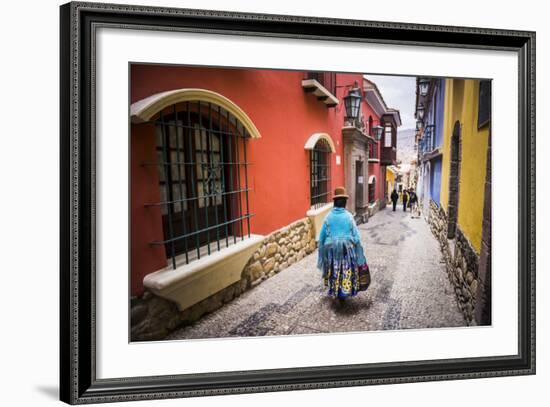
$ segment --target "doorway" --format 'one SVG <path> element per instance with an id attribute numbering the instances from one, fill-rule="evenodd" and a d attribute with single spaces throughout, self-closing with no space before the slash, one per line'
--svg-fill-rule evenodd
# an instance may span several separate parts
<path id="1" fill-rule="evenodd" d="M 461 148 L 461 126 L 459 121 L 456 121 L 453 129 L 453 133 L 451 139 L 451 147 L 450 156 L 451 160 L 450 167 L 449 192 L 448 211 L 448 228 L 447 235 L 448 239 L 454 239 L 456 236 L 456 228 L 458 216 L 460 176 Z"/>
<path id="2" fill-rule="evenodd" d="M 364 184 L 363 165 L 363 161 L 356 160 L 355 163 L 355 207 L 357 212 L 359 208 L 363 208 L 364 204 Z"/>

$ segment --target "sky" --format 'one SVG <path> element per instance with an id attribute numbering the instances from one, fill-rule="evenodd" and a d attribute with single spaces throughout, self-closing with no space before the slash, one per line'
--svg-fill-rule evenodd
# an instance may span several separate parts
<path id="1" fill-rule="evenodd" d="M 380 91 L 388 107 L 398 109 L 402 120 L 402 126 L 397 130 L 402 130 L 415 128 L 416 122 L 414 117 L 415 103 L 415 95 L 416 77 L 396 76 L 390 76 L 374 75 L 366 74 L 367 79 L 375 83 Z"/>

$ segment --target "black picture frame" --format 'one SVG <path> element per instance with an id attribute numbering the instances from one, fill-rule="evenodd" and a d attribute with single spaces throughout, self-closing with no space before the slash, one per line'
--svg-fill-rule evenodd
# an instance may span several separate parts
<path id="1" fill-rule="evenodd" d="M 240 13 L 232 12 L 73 2 L 60 6 L 60 187 L 60 399 L 66 403 L 76 404 L 304 389 L 532 374 L 535 373 L 535 32 L 305 17 Z M 111 26 L 138 29 L 176 30 L 189 32 L 346 41 L 515 51 L 519 58 L 519 126 L 518 130 L 519 166 L 519 240 L 518 287 L 519 321 L 519 351 L 514 355 L 406 362 L 392 362 L 363 365 L 333 366 L 146 377 L 96 379 L 95 316 L 95 134 L 95 76 L 93 39 L 96 27 Z"/>

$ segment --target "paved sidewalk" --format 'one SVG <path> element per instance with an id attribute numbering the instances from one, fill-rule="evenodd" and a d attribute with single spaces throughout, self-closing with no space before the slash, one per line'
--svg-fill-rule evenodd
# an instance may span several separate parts
<path id="1" fill-rule="evenodd" d="M 423 219 L 414 219 L 400 210 L 394 212 L 389 207 L 370 218 L 368 223 L 359 226 L 364 247 L 371 271 L 372 283 L 368 290 L 346 301 L 342 305 L 328 297 L 322 283 L 320 271 L 316 267 L 317 251 L 255 287 L 220 309 L 204 317 L 196 323 L 173 332 L 167 339 L 303 334 L 352 331 L 467 326 L 466 322 L 458 309 L 437 242 Z"/>

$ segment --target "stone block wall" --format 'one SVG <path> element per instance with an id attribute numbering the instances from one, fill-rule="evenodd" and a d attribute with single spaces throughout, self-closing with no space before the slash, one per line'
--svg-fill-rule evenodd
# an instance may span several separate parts
<path id="1" fill-rule="evenodd" d="M 312 253 L 316 248 L 316 244 L 312 222 L 308 218 L 304 218 L 277 231 L 268 236 L 256 251 L 248 262 L 243 272 L 243 278 L 246 278 L 249 286 L 254 287 L 262 281 L 272 276 L 296 262 L 302 259 L 308 254 Z"/>
<path id="2" fill-rule="evenodd" d="M 140 298 L 131 298 L 131 341 L 140 341 L 159 340 L 164 338 L 172 331 L 179 327 L 191 324 L 203 316 L 218 309 L 251 288 L 252 288 L 316 250 L 316 244 L 313 225 L 309 218 L 304 218 L 270 234 L 253 254 L 244 268 L 240 280 L 185 310 L 179 311 L 175 303 L 159 297 L 147 291 Z"/>
<path id="3" fill-rule="evenodd" d="M 491 195 L 492 197 L 491 178 L 491 137 L 489 137 L 488 145 L 486 174 L 484 200 L 482 236 L 479 265 L 479 278 L 480 282 L 477 294 L 476 321 L 481 324 L 490 325 L 492 321 L 491 288 L 491 240 L 492 218 L 492 204 Z"/>
<path id="4" fill-rule="evenodd" d="M 447 234 L 448 222 L 446 212 L 431 200 L 429 211 L 428 219 L 432 232 L 439 242 L 446 265 L 448 277 L 453 286 L 457 300 L 458 306 L 468 324 L 475 325 L 476 321 L 475 317 L 476 297 L 480 280 L 478 274 L 479 257 L 468 240 L 460 229 L 459 225 L 456 226 L 456 238 L 452 240 L 447 239 Z"/>

